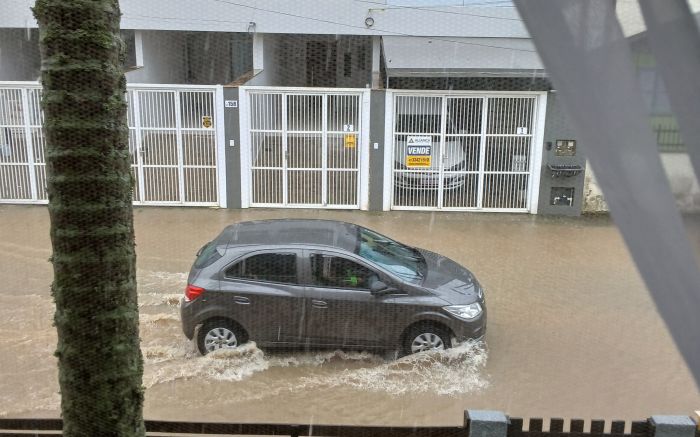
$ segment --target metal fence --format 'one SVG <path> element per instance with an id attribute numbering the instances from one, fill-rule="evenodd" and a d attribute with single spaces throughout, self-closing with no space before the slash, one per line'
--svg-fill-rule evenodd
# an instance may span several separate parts
<path id="1" fill-rule="evenodd" d="M 250 154 L 249 171 L 250 206 L 359 208 L 362 178 L 361 161 L 364 146 L 363 91 L 282 90 L 273 88 L 261 89 L 243 90 L 248 108 L 246 115 L 248 123 L 242 125 L 241 137 L 245 139 Z"/>
<path id="2" fill-rule="evenodd" d="M 543 419 L 533 418 L 527 422 L 522 419 L 503 416 L 503 421 L 485 421 L 470 418 L 468 411 L 463 426 L 362 426 L 340 425 L 238 423 L 175 422 L 171 421 L 145 421 L 147 434 L 163 436 L 222 435 L 252 435 L 352 437 L 477 437 L 667 437 L 668 428 L 652 419 L 634 422 L 594 420 L 587 423 L 576 418 L 568 422 L 562 419 L 551 419 L 547 425 Z M 0 436 L 61 436 L 62 421 L 58 419 L 6 419 L 0 419 Z M 683 416 L 663 416 L 670 419 L 676 436 L 700 437 L 700 431 L 690 418 Z M 679 417 L 684 423 L 681 427 L 677 426 Z"/>
<path id="3" fill-rule="evenodd" d="M 41 87 L 36 84 L 22 84 L 14 87 L 0 86 L 0 202 L 7 201 L 20 203 L 31 202 L 45 202 L 47 198 L 45 190 L 45 172 L 44 149 L 45 143 L 42 126 L 43 116 L 40 106 Z"/>
<path id="4" fill-rule="evenodd" d="M 653 129 L 655 133 L 660 152 L 673 153 L 685 153 L 687 152 L 685 144 L 682 138 L 678 127 L 676 126 L 667 127 L 661 126 L 654 126 Z"/>
<path id="5" fill-rule="evenodd" d="M 219 87 L 195 87 L 176 85 L 129 85 L 127 90 L 129 139 L 135 185 L 133 193 L 134 203 L 140 205 L 220 206 L 223 202 L 221 190 L 224 170 L 220 164 L 223 121 L 217 110 L 221 107 Z M 45 140 L 42 126 L 43 114 L 40 107 L 41 87 L 35 83 L 10 83 L 0 84 L 0 203 L 46 203 Z"/>
<path id="6" fill-rule="evenodd" d="M 396 93 L 391 109 L 393 152 L 392 168 L 393 186 L 391 205 L 393 209 L 430 209 L 529 212 L 535 167 L 533 161 L 537 148 L 533 147 L 539 114 L 538 96 L 529 95 L 520 96 L 500 95 L 456 95 L 428 93 Z M 423 160 L 416 160 L 414 155 L 423 150 Z M 410 144 L 420 143 L 423 149 L 413 149 Z"/>

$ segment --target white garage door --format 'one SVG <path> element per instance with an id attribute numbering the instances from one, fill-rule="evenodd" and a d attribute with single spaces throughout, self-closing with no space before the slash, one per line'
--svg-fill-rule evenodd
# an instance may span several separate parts
<path id="1" fill-rule="evenodd" d="M 243 91 L 247 107 L 247 123 L 243 123 L 241 136 L 246 142 L 246 151 L 250 154 L 249 186 L 250 206 L 333 208 L 358 209 L 361 205 L 361 187 L 363 176 L 363 150 L 366 146 L 366 115 L 364 111 L 366 96 L 364 91 L 358 91 L 280 90 L 273 88 L 257 88 Z"/>
<path id="2" fill-rule="evenodd" d="M 171 85 L 137 85 L 129 84 L 127 97 L 128 105 L 129 144 L 135 181 L 133 193 L 134 204 L 144 205 L 224 206 L 223 186 L 222 143 L 223 121 L 217 112 L 219 87 L 198 87 Z M 37 84 L 7 82 L 0 85 L 0 203 L 46 203 L 45 139 L 43 131 L 43 114 L 40 107 L 41 87 Z"/>
<path id="3" fill-rule="evenodd" d="M 495 95 L 397 94 L 393 97 L 392 118 L 392 186 L 391 209 L 470 210 L 529 212 L 533 201 L 533 193 L 537 188 L 534 162 L 540 158 L 542 151 L 534 146 L 540 119 L 543 115 L 539 95 Z"/>

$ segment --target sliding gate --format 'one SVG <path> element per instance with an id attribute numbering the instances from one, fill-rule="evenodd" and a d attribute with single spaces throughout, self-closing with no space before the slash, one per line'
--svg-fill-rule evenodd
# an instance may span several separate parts
<path id="1" fill-rule="evenodd" d="M 223 120 L 218 111 L 222 106 L 219 87 L 197 87 L 173 85 L 130 85 L 127 93 L 128 109 L 129 144 L 132 160 L 132 169 L 135 181 L 133 194 L 134 204 L 148 205 L 225 206 L 221 190 L 223 178 L 222 152 Z M 40 107 L 41 87 L 35 83 L 4 82 L 0 86 L 0 203 L 46 203 L 45 140 L 43 129 L 43 114 Z"/>
<path id="2" fill-rule="evenodd" d="M 224 169 L 218 164 L 223 157 L 219 146 L 222 142 L 219 136 L 223 128 L 223 119 L 217 111 L 223 104 L 217 101 L 216 88 L 170 87 L 130 86 L 128 92 L 129 110 L 128 114 L 129 130 L 129 143 L 132 159 L 132 167 L 135 177 L 134 204 L 206 206 L 223 206 L 220 197 L 220 179 Z"/>
<path id="3" fill-rule="evenodd" d="M 16 86 L 8 87 L 0 85 L 0 202 L 13 203 L 45 203 L 47 199 L 45 188 L 44 138 L 42 126 L 43 118 L 40 107 L 41 89 L 37 83 L 23 83 Z"/>
<path id="4" fill-rule="evenodd" d="M 533 162 L 541 158 L 541 151 L 534 147 L 544 112 L 539 95 L 397 94 L 393 98 L 392 125 L 393 159 L 391 163 L 393 182 L 391 197 L 392 209 L 413 209 L 476 210 L 522 212 L 530 212 L 538 186 L 536 171 L 540 167 Z"/>
<path id="5" fill-rule="evenodd" d="M 251 206 L 338 208 L 356 209 L 362 207 L 362 184 L 367 184 L 363 163 L 366 154 L 363 150 L 366 143 L 365 129 L 368 124 L 364 110 L 367 106 L 366 93 L 362 91 L 320 91 L 316 89 L 281 90 L 273 88 L 252 88 L 243 90 L 247 107 L 247 123 L 243 123 L 242 136 L 246 142 L 244 147 L 249 155 L 249 201 Z"/>

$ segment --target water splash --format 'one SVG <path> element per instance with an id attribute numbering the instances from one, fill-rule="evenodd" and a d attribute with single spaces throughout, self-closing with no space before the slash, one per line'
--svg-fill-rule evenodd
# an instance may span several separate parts
<path id="1" fill-rule="evenodd" d="M 152 346 L 143 348 L 146 365 L 144 380 L 146 387 L 182 379 L 193 379 L 224 382 L 253 382 L 259 386 L 269 379 L 254 380 L 256 375 L 282 368 L 296 368 L 295 376 L 276 381 L 264 389 L 270 397 L 275 393 L 308 389 L 343 388 L 385 393 L 398 396 L 408 393 L 433 393 L 441 395 L 455 395 L 479 391 L 488 387 L 488 380 L 483 373 L 488 354 L 484 342 L 468 342 L 446 351 L 426 352 L 397 359 L 393 359 L 366 352 L 348 352 L 342 351 L 265 353 L 252 342 L 235 349 L 217 351 L 200 357 L 192 341 L 173 346 Z"/>
<path id="2" fill-rule="evenodd" d="M 488 354 L 483 342 L 466 342 L 456 347 L 443 351 L 431 351 L 408 356 L 376 365 L 357 369 L 346 369 L 341 372 L 319 378 L 309 377 L 303 379 L 305 387 L 349 387 L 360 390 L 387 393 L 393 395 L 401 395 L 409 393 L 424 393 L 429 392 L 441 395 L 455 395 L 479 391 L 488 387 L 488 380 L 483 374 Z"/>
<path id="3" fill-rule="evenodd" d="M 192 343 L 188 343 L 170 347 L 154 346 L 143 348 L 144 359 L 146 364 L 144 374 L 144 386 L 148 388 L 158 384 L 184 379 L 200 379 L 216 381 L 240 381 L 269 368 L 270 362 L 264 358 L 264 353 L 252 342 L 235 349 L 224 349 L 212 352 L 204 356 L 199 356 Z"/>

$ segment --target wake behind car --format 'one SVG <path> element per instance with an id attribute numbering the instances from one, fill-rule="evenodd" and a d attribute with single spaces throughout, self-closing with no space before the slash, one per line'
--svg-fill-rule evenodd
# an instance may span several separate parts
<path id="1" fill-rule="evenodd" d="M 484 337 L 486 327 L 486 309 L 483 289 L 471 272 L 448 258 L 426 250 L 410 247 L 358 225 L 336 221 L 285 219 L 243 222 L 226 227 L 218 237 L 201 248 L 190 272 L 181 308 L 182 327 L 187 338 L 195 340 L 202 355 L 220 348 L 234 348 L 250 340 L 263 347 L 301 347 L 381 350 L 398 349 L 407 354 L 428 350 L 449 348 L 456 342 Z"/>

